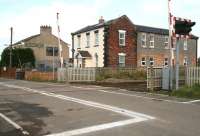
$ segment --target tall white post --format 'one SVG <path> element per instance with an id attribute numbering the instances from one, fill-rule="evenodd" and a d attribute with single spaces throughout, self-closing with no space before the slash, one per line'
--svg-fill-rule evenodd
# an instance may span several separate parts
<path id="1" fill-rule="evenodd" d="M 173 56 L 175 55 L 173 55 L 172 40 L 172 28 L 173 24 L 171 11 L 171 1 L 173 0 L 168 0 L 168 16 L 169 30 L 169 37 L 168 41 L 169 49 L 169 58 L 170 56 L 169 63 L 169 67 L 170 71 L 169 75 L 170 73 L 169 78 L 169 89 L 172 90 L 173 88 L 173 58 L 174 60 Z"/>
<path id="2" fill-rule="evenodd" d="M 62 70 L 63 66 L 63 57 L 62 54 L 63 56 L 62 51 L 62 47 L 60 41 L 60 32 L 59 19 L 59 13 L 57 13 L 57 23 L 58 37 L 58 41 L 59 51 L 60 63 L 60 67 Z"/>

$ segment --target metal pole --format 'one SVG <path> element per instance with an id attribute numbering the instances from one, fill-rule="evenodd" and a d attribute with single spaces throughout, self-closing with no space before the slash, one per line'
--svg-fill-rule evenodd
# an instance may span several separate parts
<path id="1" fill-rule="evenodd" d="M 55 69 L 54 71 L 55 67 L 54 65 L 55 61 L 54 58 L 55 60 L 54 48 L 56 47 L 53 47 L 53 79 L 54 81 L 54 77 Z"/>
<path id="2" fill-rule="evenodd" d="M 171 0 L 168 0 L 168 16 L 169 30 L 169 37 L 168 41 L 169 49 L 169 90 L 172 90 L 173 88 L 173 60 L 172 55 L 173 57 L 172 42 L 172 27 L 171 29 L 172 25 L 172 21 L 171 6 Z"/>
<path id="3" fill-rule="evenodd" d="M 181 42 L 180 38 L 177 38 L 176 49 L 176 90 L 180 89 L 179 88 L 179 51 L 181 43 Z"/>
<path id="4" fill-rule="evenodd" d="M 13 27 L 10 28 L 11 33 L 10 42 L 10 58 L 9 67 L 12 68 L 12 48 L 13 34 Z"/>

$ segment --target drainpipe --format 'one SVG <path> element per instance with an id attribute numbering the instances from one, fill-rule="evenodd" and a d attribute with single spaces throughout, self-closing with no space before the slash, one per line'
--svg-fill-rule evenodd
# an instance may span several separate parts
<path id="1" fill-rule="evenodd" d="M 72 37 L 72 51 L 71 49 L 72 53 L 72 65 L 74 68 L 74 51 L 75 53 L 74 44 L 74 35 L 75 34 L 71 33 Z"/>

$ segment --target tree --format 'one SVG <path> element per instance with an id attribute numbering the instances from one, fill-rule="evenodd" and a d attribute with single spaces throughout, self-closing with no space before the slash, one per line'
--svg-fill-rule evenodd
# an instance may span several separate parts
<path id="1" fill-rule="evenodd" d="M 26 66 L 31 67 L 35 67 L 35 57 L 32 49 L 28 48 L 15 48 L 13 49 L 12 50 L 12 67 L 21 68 L 25 68 Z M 2 66 L 4 66 L 8 67 L 9 66 L 10 56 L 10 52 L 9 48 L 5 48 L 3 52 L 2 52 L 0 64 Z"/>

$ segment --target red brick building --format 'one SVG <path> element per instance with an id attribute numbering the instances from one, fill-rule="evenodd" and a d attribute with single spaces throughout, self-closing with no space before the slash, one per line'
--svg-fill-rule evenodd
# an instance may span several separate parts
<path id="1" fill-rule="evenodd" d="M 103 18 L 100 19 L 98 24 L 88 26 L 77 31 L 72 34 L 72 56 L 75 67 L 144 67 L 152 65 L 153 66 L 167 66 L 169 63 L 169 57 L 168 32 L 170 32 L 166 29 L 162 29 L 138 25 L 133 24 L 131 20 L 125 15 L 106 22 Z M 184 40 L 183 49 L 180 49 L 180 59 L 181 65 L 195 65 L 197 58 L 197 43 L 198 37 L 193 36 L 193 38 L 188 40 Z"/>
<path id="2" fill-rule="evenodd" d="M 100 19 L 98 24 L 84 28 L 74 33 L 72 33 L 73 41 L 73 46 L 74 52 L 72 52 L 75 66 L 81 67 L 85 66 L 86 67 L 119 67 L 117 66 L 124 67 L 136 67 L 137 65 L 137 54 L 136 31 L 134 25 L 127 16 L 124 15 L 116 19 L 105 22 L 102 18 Z M 90 55 L 92 57 L 87 58 L 84 56 L 79 55 L 83 51 L 87 51 Z M 95 43 L 95 42 L 99 44 L 95 44 Z"/>

